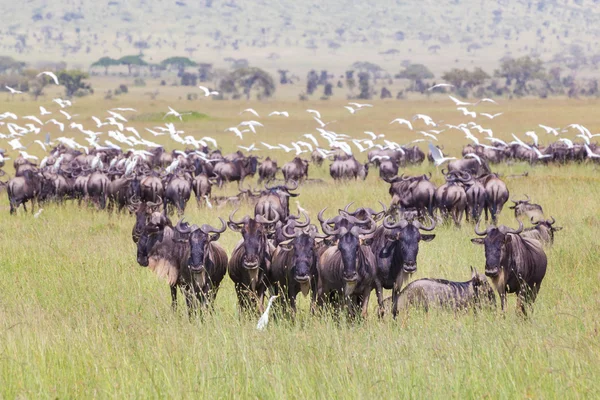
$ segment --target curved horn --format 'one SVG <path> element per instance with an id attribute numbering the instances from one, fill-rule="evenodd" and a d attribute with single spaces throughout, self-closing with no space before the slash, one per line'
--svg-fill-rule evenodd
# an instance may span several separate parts
<path id="1" fill-rule="evenodd" d="M 384 214 L 387 213 L 387 208 L 385 204 L 383 202 L 379 201 L 378 201 L 380 205 L 381 205 L 383 210 L 382 211 Z"/>
<path id="2" fill-rule="evenodd" d="M 549 220 L 546 221 L 548 225 L 552 226 L 556 222 L 554 218 L 554 217 L 551 216 L 551 221 Z"/>
<path id="3" fill-rule="evenodd" d="M 147 206 L 153 207 L 157 207 L 161 205 L 162 205 L 163 201 L 161 197 L 159 195 L 157 202 L 147 202 Z"/>
<path id="4" fill-rule="evenodd" d="M 296 227 L 301 228 L 307 227 L 310 223 L 310 218 L 306 213 L 305 211 L 301 211 L 301 212 L 304 217 L 306 221 L 305 223 L 301 223 L 297 220 L 294 221 L 296 221 L 295 224 Z"/>
<path id="5" fill-rule="evenodd" d="M 345 206 L 343 210 L 344 211 L 349 214 L 352 215 L 354 214 L 350 212 L 349 211 L 349 207 L 353 204 L 355 203 L 353 202 L 351 202 Z"/>
<path id="6" fill-rule="evenodd" d="M 398 228 L 402 229 L 406 227 L 408 225 L 408 221 L 406 219 L 402 218 L 398 221 L 396 223 L 390 224 L 387 219 L 391 219 L 391 216 L 387 216 L 384 220 L 383 222 L 383 226 L 387 229 L 392 230 Z"/>
<path id="7" fill-rule="evenodd" d="M 296 233 L 295 230 L 293 234 L 290 234 L 287 232 L 288 228 L 292 228 L 292 229 L 296 227 L 296 223 L 295 220 L 290 220 L 283 226 L 282 231 L 282 235 L 288 239 L 292 239 L 296 237 Z"/>
<path id="8" fill-rule="evenodd" d="M 474 229 L 475 233 L 479 236 L 486 236 L 488 232 L 487 228 L 484 232 L 479 231 L 479 224 L 481 221 L 481 217 L 477 222 Z"/>
<path id="9" fill-rule="evenodd" d="M 298 188 L 298 182 L 293 180 L 291 181 L 289 181 L 295 184 L 296 185 L 292 187 L 288 186 L 288 185 L 287 181 L 284 186 L 287 190 L 294 190 Z"/>
<path id="10" fill-rule="evenodd" d="M 517 235 L 520 234 L 523 230 L 523 223 L 520 219 L 519 221 L 518 219 L 519 227 L 517 230 L 511 229 L 512 228 L 507 229 L 505 233 L 509 233 Z"/>
<path id="11" fill-rule="evenodd" d="M 435 229 L 436 225 L 435 221 L 432 217 L 428 215 L 428 219 L 429 218 L 431 222 L 429 226 L 425 226 L 418 221 L 414 222 L 414 226 L 418 228 L 419 229 L 426 231 L 431 231 Z"/>
<path id="12" fill-rule="evenodd" d="M 324 224 L 325 222 L 325 218 L 324 220 L 323 215 L 327 207 L 325 207 L 319 212 L 317 217 L 321 224 Z"/>
<path id="13" fill-rule="evenodd" d="M 184 222 L 184 218 L 182 218 L 176 225 L 174 228 L 176 230 L 180 233 L 183 234 L 187 234 L 191 233 L 192 229 L 188 223 L 186 222 Z"/>
<path id="14" fill-rule="evenodd" d="M 238 211 L 239 208 L 237 208 L 231 212 L 229 216 L 229 221 L 233 224 L 237 225 L 241 225 L 244 224 L 246 219 L 245 218 L 239 221 L 234 220 L 233 218 L 234 214 Z"/>
<path id="15" fill-rule="evenodd" d="M 218 234 L 225 232 L 226 228 L 226 224 L 224 220 L 220 217 L 218 219 L 220 220 L 222 227 L 219 229 L 213 227 L 207 224 L 203 224 L 200 229 L 203 233 L 207 234 L 214 233 L 220 233 Z"/>
<path id="16" fill-rule="evenodd" d="M 271 224 L 277 222 L 280 218 L 280 217 L 279 213 L 275 210 L 273 210 L 275 217 L 273 220 L 269 220 L 263 216 L 259 214 L 255 218 L 256 221 L 262 224 Z"/>

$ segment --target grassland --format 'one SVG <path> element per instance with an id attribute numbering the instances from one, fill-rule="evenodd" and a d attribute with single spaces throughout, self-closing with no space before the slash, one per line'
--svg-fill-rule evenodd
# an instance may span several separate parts
<path id="1" fill-rule="evenodd" d="M 45 205 L 39 220 L 23 213 L 10 218 L 5 193 L 0 199 L 0 398 L 8 398 L 330 398 L 596 398 L 600 393 L 600 300 L 598 259 L 600 178 L 597 165 L 551 167 L 516 164 L 496 167 L 504 175 L 529 171 L 528 178 L 506 178 L 511 194 L 517 198 L 527 193 L 564 227 L 549 254 L 549 269 L 532 317 L 526 320 L 515 314 L 513 297 L 506 312 L 457 315 L 434 312 L 428 315 L 416 313 L 398 321 L 378 320 L 373 311 L 367 320 L 348 324 L 326 316 L 315 318 L 308 313 L 308 299 L 302 297 L 297 322 L 275 320 L 264 333 L 254 330 L 256 319 L 239 318 L 232 282 L 226 279 L 217 299 L 215 313 L 190 322 L 183 311 L 171 313 L 168 286 L 136 263 L 131 234 L 133 219 L 130 215 L 111 215 L 71 204 Z M 177 125 L 188 133 L 214 136 L 226 151 L 261 140 L 286 143 L 315 128 L 305 108 L 320 109 L 325 121 L 338 120 L 330 129 L 358 137 L 367 129 L 402 143 L 417 138 L 413 132 L 387 125 L 394 118 L 421 112 L 453 124 L 466 120 L 442 97 L 416 102 L 376 102 L 374 108 L 350 117 L 339 102 L 298 103 L 289 101 L 256 103 L 178 100 L 174 91 L 153 102 L 134 90 L 114 102 L 93 98 L 79 100 L 70 111 L 82 122 L 113 107 L 135 107 L 140 115 L 167 111 L 167 104 L 180 111 L 194 110 L 207 116 Z M 488 111 L 502 111 L 506 114 L 487 124 L 502 138 L 534 128 L 539 123 L 558 127 L 576 122 L 588 126 L 594 134 L 600 127 L 594 115 L 598 101 L 504 101 Z M 472 227 L 437 227 L 434 241 L 421 245 L 416 276 L 468 280 L 470 265 L 483 269 L 483 249 L 470 243 Z M 299 200 L 312 216 L 325 205 L 332 211 L 349 202 L 374 206 L 378 200 L 388 201 L 387 186 L 372 172 L 366 182 L 332 184 L 326 168 L 310 168 L 311 177 L 326 179 L 327 185 L 302 185 Z M 265 128 L 239 142 L 222 130 L 243 120 L 238 111 L 250 106 L 264 115 L 273 110 L 289 110 L 290 119 L 261 117 Z M 188 221 L 217 224 L 217 215 L 226 216 L 231 210 L 197 209 L 192 199 L 185 214 Z M 441 133 L 446 152 L 456 156 L 465 141 L 456 131 Z M 36 112 L 38 104 L 27 101 L 5 102 L 1 108 L 21 115 Z M 435 182 L 441 183 L 441 173 L 426 164 L 401 172 L 411 173 L 432 171 Z M 220 239 L 229 253 L 239 237 L 228 230 Z M 515 225 L 508 209 L 500 222 Z M 151 127 L 147 121 L 133 121 L 135 128 Z M 278 152 L 273 156 L 281 161 L 291 157 Z M 239 213 L 251 211 L 246 205 Z"/>

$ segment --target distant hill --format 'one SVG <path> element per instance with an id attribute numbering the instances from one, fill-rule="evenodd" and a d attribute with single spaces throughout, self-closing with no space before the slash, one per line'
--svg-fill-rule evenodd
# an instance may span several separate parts
<path id="1" fill-rule="evenodd" d="M 277 1 L 259 0 L 121 0 L 101 1 L 79 0 L 26 0 L 5 2 L 2 7 L 4 24 L 0 29 L 0 55 L 9 55 L 24 61 L 65 61 L 71 65 L 85 67 L 102 56 L 116 57 L 143 52 L 147 61 L 156 62 L 170 56 L 188 56 L 198 61 L 227 65 L 226 59 L 247 59 L 250 64 L 270 69 L 285 68 L 300 72 L 313 68 L 341 71 L 355 61 L 371 61 L 395 73 L 404 60 L 426 64 L 436 75 L 452 67 L 480 66 L 492 73 L 501 58 L 508 56 L 535 55 L 560 65 L 577 58 L 577 67 L 593 72 L 600 59 L 600 0 L 382 0 L 362 1 L 340 0 L 281 0 Z"/>

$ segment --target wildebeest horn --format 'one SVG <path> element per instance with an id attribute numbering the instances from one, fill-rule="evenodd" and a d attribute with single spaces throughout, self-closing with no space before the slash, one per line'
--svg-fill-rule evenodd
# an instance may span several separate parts
<path id="1" fill-rule="evenodd" d="M 324 208 L 319 212 L 317 217 L 321 224 L 324 224 L 325 222 L 324 217 L 323 219 L 323 215 L 325 211 L 328 208 L 326 207 Z"/>
<path id="2" fill-rule="evenodd" d="M 509 233 L 517 235 L 521 233 L 523 230 L 523 222 L 520 220 L 518 220 L 519 226 L 520 227 L 516 230 L 515 230 L 511 228 L 507 228 L 505 232 L 503 233 L 507 234 Z"/>
<path id="3" fill-rule="evenodd" d="M 488 228 L 484 231 L 483 232 L 479 231 L 479 224 L 481 221 L 481 219 L 479 219 L 476 224 L 474 229 L 476 234 L 480 236 L 486 236 L 489 230 L 489 228 Z"/>
<path id="4" fill-rule="evenodd" d="M 381 205 L 383 210 L 382 211 L 384 214 L 387 213 L 387 208 L 385 204 L 383 202 L 379 201 L 378 201 L 380 205 Z"/>
<path id="5" fill-rule="evenodd" d="M 391 230 L 397 228 L 403 229 L 404 228 L 408 225 L 408 221 L 407 220 L 403 218 L 396 222 L 396 223 L 391 224 L 387 221 L 392 218 L 390 217 L 392 216 L 388 216 L 384 219 L 383 224 L 383 226 L 387 229 Z"/>
<path id="6" fill-rule="evenodd" d="M 229 216 L 229 221 L 233 224 L 237 225 L 241 225 L 247 222 L 248 218 L 247 216 L 242 219 L 243 220 L 237 221 L 233 219 L 234 214 L 239 210 L 237 209 L 236 209 L 232 211 Z"/>
<path id="7" fill-rule="evenodd" d="M 289 181 L 291 182 L 295 185 L 294 186 L 290 187 L 287 182 L 285 183 L 284 188 L 288 190 L 294 190 L 298 188 L 298 182 L 293 180 Z"/>
<path id="8" fill-rule="evenodd" d="M 152 207 L 158 207 L 162 205 L 163 201 L 161 197 L 159 195 L 157 202 L 147 202 L 147 206 Z"/>
<path id="9" fill-rule="evenodd" d="M 176 225 L 174 228 L 176 230 L 180 233 L 183 234 L 187 234 L 191 233 L 192 229 L 188 223 L 186 222 L 184 222 L 184 218 L 182 218 Z"/>
<path id="10" fill-rule="evenodd" d="M 552 226 L 556 222 L 554 218 L 554 217 L 551 216 L 551 220 L 548 220 L 546 221 L 548 225 Z"/>
<path id="11" fill-rule="evenodd" d="M 306 213 L 305 211 L 301 211 L 301 212 L 304 217 L 306 221 L 305 223 L 300 223 L 297 219 L 295 225 L 295 226 L 301 228 L 307 227 L 310 223 L 310 218 Z"/>
<path id="12" fill-rule="evenodd" d="M 256 221 L 262 224 L 271 224 L 277 222 L 280 218 L 280 217 L 279 213 L 275 210 L 273 210 L 275 216 L 273 220 L 269 220 L 263 216 L 259 214 L 255 218 Z"/>
<path id="13" fill-rule="evenodd" d="M 226 224 L 224 220 L 220 217 L 219 216 L 220 223 L 221 221 L 222 227 L 219 229 L 215 228 L 207 224 L 203 224 L 200 229 L 203 233 L 208 234 L 213 233 L 217 233 L 219 234 L 225 232 L 226 228 Z"/>
<path id="14" fill-rule="evenodd" d="M 141 204 L 141 200 L 137 195 L 136 197 L 135 195 L 130 198 L 130 204 L 136 206 Z"/>
<path id="15" fill-rule="evenodd" d="M 430 220 L 431 221 L 430 226 L 425 226 L 418 221 L 415 221 L 413 225 L 417 228 L 426 231 L 430 231 L 434 230 L 436 225 L 435 221 L 432 217 L 428 215 L 428 217 Z"/>

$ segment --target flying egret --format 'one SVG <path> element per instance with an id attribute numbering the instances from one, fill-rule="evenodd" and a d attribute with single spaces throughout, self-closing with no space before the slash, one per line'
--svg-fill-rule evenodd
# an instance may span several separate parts
<path id="1" fill-rule="evenodd" d="M 211 91 L 211 90 L 204 86 L 199 86 L 199 90 L 200 89 L 204 92 L 204 96 L 207 97 L 213 95 L 219 95 L 219 92 L 215 91 Z"/>
<path id="2" fill-rule="evenodd" d="M 469 153 L 464 156 L 466 158 L 472 158 L 478 161 L 479 164 L 482 165 L 482 161 L 480 157 L 477 154 L 473 153 Z"/>
<path id="3" fill-rule="evenodd" d="M 39 160 L 39 158 L 35 156 L 31 155 L 24 151 L 19 151 L 20 155 L 24 158 L 28 160 Z"/>
<path id="4" fill-rule="evenodd" d="M 536 146 L 538 146 L 538 138 L 537 134 L 533 131 L 529 131 L 525 133 L 525 135 L 531 137 L 533 139 L 535 147 Z"/>
<path id="5" fill-rule="evenodd" d="M 71 115 L 67 112 L 63 110 L 59 110 L 60 113 L 64 115 L 67 119 L 67 120 L 71 120 L 74 116 L 78 116 L 78 114 Z"/>
<path id="6" fill-rule="evenodd" d="M 449 87 L 454 87 L 454 85 L 446 83 L 439 83 L 427 89 L 429 91 L 433 90 L 437 88 L 446 87 L 451 88 Z"/>
<path id="7" fill-rule="evenodd" d="M 45 124 L 40 120 L 40 119 L 35 116 L 31 115 L 27 115 L 29 116 L 24 116 L 23 119 L 25 119 L 33 121 L 41 125 Z"/>
<path id="8" fill-rule="evenodd" d="M 586 144 L 583 146 L 585 147 L 588 158 L 600 158 L 600 155 L 592 152 L 592 151 L 588 145 Z"/>
<path id="9" fill-rule="evenodd" d="M 289 113 L 286 111 L 274 111 L 267 115 L 270 116 L 280 116 L 289 117 Z"/>
<path id="10" fill-rule="evenodd" d="M 48 115 L 52 114 L 52 113 L 48 111 L 42 106 L 39 107 L 40 113 L 40 115 L 45 116 L 43 115 Z"/>
<path id="11" fill-rule="evenodd" d="M 531 146 L 530 146 L 525 143 L 520 139 L 513 133 L 512 135 L 516 142 L 516 143 L 525 148 L 529 150 L 531 150 Z"/>
<path id="12" fill-rule="evenodd" d="M 545 155 L 541 153 L 539 149 L 535 147 L 533 147 L 533 149 L 538 159 L 541 159 L 548 158 L 552 157 L 552 154 L 545 154 Z"/>
<path id="13" fill-rule="evenodd" d="M 181 122 L 182 120 L 182 116 L 185 115 L 190 114 L 191 113 L 186 113 L 182 114 L 178 112 L 169 106 L 169 112 L 167 112 L 163 118 L 164 120 L 167 116 L 172 115 L 175 117 L 180 119 Z"/>
<path id="14" fill-rule="evenodd" d="M 49 77 L 53 80 L 56 85 L 59 85 L 58 77 L 52 72 L 48 71 L 44 71 L 40 73 L 35 77 L 41 77 L 39 76 L 45 75 Z"/>
<path id="15" fill-rule="evenodd" d="M 473 111 L 469 111 L 466 107 L 458 107 L 457 110 L 462 112 L 464 114 L 462 115 L 473 117 L 471 118 L 476 118 L 477 113 Z"/>
<path id="16" fill-rule="evenodd" d="M 15 89 L 11 87 L 7 86 L 4 87 L 8 90 L 9 90 L 12 95 L 17 94 L 21 94 L 24 92 Z"/>
<path id="17" fill-rule="evenodd" d="M 458 99 L 454 97 L 449 95 L 448 97 L 454 102 L 456 106 L 464 106 L 473 105 L 473 103 L 465 102 Z"/>
<path id="18" fill-rule="evenodd" d="M 403 124 L 407 126 L 410 130 L 414 130 L 413 129 L 412 123 L 408 120 L 401 118 L 397 118 L 390 122 L 390 124 L 394 124 L 392 123 L 397 122 L 402 125 Z"/>
<path id="19" fill-rule="evenodd" d="M 117 120 L 119 120 L 123 122 L 128 122 L 128 120 L 120 114 L 116 112 L 109 110 L 106 111 L 111 115 L 111 116 Z"/>
<path id="20" fill-rule="evenodd" d="M 131 111 L 135 112 L 138 110 L 131 108 L 122 108 L 119 107 L 111 109 L 114 111 L 123 111 L 121 112 L 127 111 Z"/>
<path id="21" fill-rule="evenodd" d="M 435 135 L 422 131 L 418 131 L 418 133 L 422 135 L 432 139 L 436 141 L 438 141 L 437 137 Z"/>
<path id="22" fill-rule="evenodd" d="M 307 109 L 306 111 L 309 113 L 314 114 L 317 118 L 321 118 L 321 115 L 319 111 L 312 109 Z"/>
<path id="23" fill-rule="evenodd" d="M 72 105 L 72 102 L 69 100 L 64 100 L 60 98 L 55 98 L 57 99 L 53 99 L 52 101 L 58 104 L 62 108 L 68 107 Z"/>
<path id="24" fill-rule="evenodd" d="M 567 146 L 567 148 L 572 149 L 574 146 L 572 141 L 566 138 L 559 138 L 558 140 L 566 144 Z"/>
<path id="25" fill-rule="evenodd" d="M 264 312 L 260 318 L 257 324 L 256 329 L 261 331 L 265 329 L 267 327 L 269 320 L 269 315 L 271 306 L 274 301 L 279 296 L 275 295 L 277 296 L 271 296 L 268 302 L 268 304 Z"/>
<path id="26" fill-rule="evenodd" d="M 498 103 L 492 99 L 488 98 L 484 98 L 479 100 L 474 104 L 477 105 L 481 103 L 486 102 L 490 103 L 495 104 L 497 105 Z"/>
<path id="27" fill-rule="evenodd" d="M 422 120 L 426 125 L 436 127 L 437 125 L 430 116 L 423 114 L 417 114 L 413 116 L 412 120 L 414 121 L 418 119 Z"/>
<path id="28" fill-rule="evenodd" d="M 305 137 L 312 141 L 315 145 L 316 146 L 318 147 L 319 145 L 316 139 L 313 135 L 309 133 L 310 134 L 304 134 L 303 137 Z"/>
<path id="29" fill-rule="evenodd" d="M 374 132 L 368 131 L 364 131 L 364 133 L 372 138 L 372 140 L 376 140 L 380 138 L 384 138 L 386 136 L 383 134 L 376 135 Z"/>
<path id="30" fill-rule="evenodd" d="M 501 115 L 503 115 L 503 113 L 490 114 L 488 113 L 480 113 L 480 115 L 484 116 L 490 119 L 493 119 Z"/>
<path id="31" fill-rule="evenodd" d="M 256 148 L 254 143 L 253 143 L 248 147 L 242 146 L 238 146 L 238 148 L 242 149 L 248 152 L 256 151 L 260 151 L 260 149 Z"/>
<path id="32" fill-rule="evenodd" d="M 358 109 L 355 109 L 349 106 L 344 106 L 344 108 L 346 108 L 351 114 L 355 114 L 356 113 Z"/>
<path id="33" fill-rule="evenodd" d="M 351 102 L 347 104 L 349 104 L 359 109 L 366 107 L 373 107 L 373 105 L 364 103 L 365 104 L 362 104 L 354 102 Z"/>
<path id="34" fill-rule="evenodd" d="M 253 114 L 257 117 L 260 117 L 258 113 L 253 109 L 252 108 L 248 108 L 239 113 L 240 115 L 246 112 L 252 113 Z"/>
<path id="35" fill-rule="evenodd" d="M 434 160 L 434 164 L 436 167 L 448 161 L 457 159 L 455 158 L 457 157 L 444 157 L 444 156 L 441 150 L 430 142 L 429 141 L 428 146 Z"/>
<path id="36" fill-rule="evenodd" d="M 268 149 L 271 150 L 280 149 L 280 147 L 278 146 L 274 146 L 264 142 L 262 142 L 260 143 Z"/>

